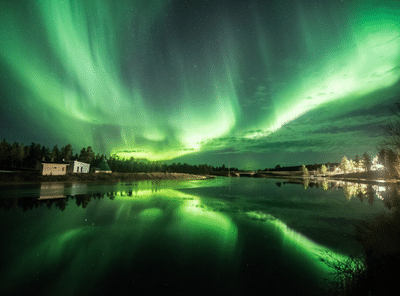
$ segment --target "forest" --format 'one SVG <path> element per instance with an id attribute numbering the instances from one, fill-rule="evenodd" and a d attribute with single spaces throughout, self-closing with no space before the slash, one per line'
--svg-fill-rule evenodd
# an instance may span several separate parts
<path id="1" fill-rule="evenodd" d="M 67 162 L 77 160 L 83 162 L 88 163 L 93 167 L 97 167 L 105 158 L 113 172 L 129 173 L 154 172 L 169 172 L 199 174 L 208 174 L 213 172 L 226 171 L 229 169 L 224 165 L 218 167 L 205 164 L 193 165 L 185 163 L 176 163 L 168 164 L 158 161 L 151 161 L 144 159 L 131 158 L 127 159 L 114 155 L 107 156 L 103 154 L 96 153 L 91 146 L 81 148 L 79 153 L 74 152 L 72 145 L 68 144 L 60 148 L 56 145 L 51 149 L 43 145 L 33 142 L 29 145 L 25 145 L 15 142 L 11 144 L 4 139 L 0 142 L 0 169 L 5 170 L 34 171 L 36 166 L 37 161 L 42 161 Z M 238 171 L 239 168 L 231 167 L 231 171 Z"/>

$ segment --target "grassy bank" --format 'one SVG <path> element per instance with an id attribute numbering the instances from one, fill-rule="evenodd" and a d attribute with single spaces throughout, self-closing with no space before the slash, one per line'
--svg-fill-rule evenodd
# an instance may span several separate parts
<path id="1" fill-rule="evenodd" d="M 258 178 L 272 178 L 292 180 L 292 181 L 297 180 L 301 182 L 305 179 L 312 181 L 320 180 L 322 178 L 329 180 L 345 181 L 352 182 L 362 183 L 367 184 L 374 184 L 382 182 L 388 182 L 395 183 L 399 181 L 398 178 L 385 172 L 381 171 L 376 171 L 342 174 L 330 175 L 330 174 L 318 176 L 309 175 L 304 177 L 303 172 L 297 171 L 272 171 L 270 172 L 258 172 L 251 177 Z"/>
<path id="2" fill-rule="evenodd" d="M 14 184 L 27 183 L 50 182 L 119 182 L 128 181 L 151 180 L 201 180 L 210 178 L 210 176 L 186 174 L 182 173 L 163 173 L 159 172 L 147 173 L 110 173 L 112 174 L 103 173 L 70 174 L 58 176 L 51 176 L 53 175 L 44 176 L 30 172 L 19 172 L 15 173 L 0 173 L 0 184 Z"/>
<path id="3" fill-rule="evenodd" d="M 356 234 L 357 239 L 362 246 L 364 251 L 363 256 L 353 256 L 346 262 L 336 262 L 327 264 L 334 269 L 336 281 L 330 284 L 323 295 L 381 296 L 398 294 L 398 271 L 400 264 L 400 199 L 398 196 L 394 201 L 393 205 L 394 211 L 389 215 L 381 215 L 369 221 L 365 221 L 360 225 L 356 225 L 357 229 Z"/>

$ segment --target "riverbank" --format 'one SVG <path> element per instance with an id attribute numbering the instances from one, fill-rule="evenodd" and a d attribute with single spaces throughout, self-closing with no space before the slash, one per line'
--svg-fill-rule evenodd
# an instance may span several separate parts
<path id="1" fill-rule="evenodd" d="M 54 183 L 59 182 L 123 182 L 147 180 L 203 180 L 213 178 L 212 176 L 204 175 L 197 175 L 181 173 L 164 173 L 160 172 L 146 173 L 98 173 L 76 174 L 70 174 L 57 176 L 51 175 L 47 175 L 45 176 L 30 172 L 22 172 L 6 173 L 0 173 L 0 184 L 10 184 L 33 183 L 50 182 Z"/>
<path id="2" fill-rule="evenodd" d="M 350 182 L 354 182 L 367 184 L 388 183 L 396 183 L 400 180 L 382 171 L 374 171 L 354 173 L 344 174 L 338 174 L 334 175 L 330 174 L 324 175 L 312 175 L 304 176 L 302 172 L 296 171 L 291 172 L 285 171 L 277 171 L 275 172 L 268 172 L 256 173 L 251 177 L 258 178 L 267 178 L 286 179 L 292 181 L 297 180 L 303 182 L 304 180 L 308 180 L 311 182 L 317 182 L 321 180 L 329 180 Z"/>

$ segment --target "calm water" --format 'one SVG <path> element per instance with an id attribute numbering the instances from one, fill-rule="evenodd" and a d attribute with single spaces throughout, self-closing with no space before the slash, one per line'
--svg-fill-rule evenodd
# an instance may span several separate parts
<path id="1" fill-rule="evenodd" d="M 50 184 L 0 187 L 0 289 L 2 295 L 15 295 L 23 293 L 30 295 L 173 295 L 193 293 L 208 295 L 253 295 L 261 293 L 268 295 L 307 295 L 318 290 L 324 279 L 331 279 L 331 271 L 324 262 L 331 259 L 346 260 L 347 256 L 361 251 L 354 239 L 355 223 L 389 211 L 391 188 L 348 183 L 293 184 L 272 179 L 232 178 L 217 178 L 212 180 L 179 182 L 167 181 L 108 184 Z"/>

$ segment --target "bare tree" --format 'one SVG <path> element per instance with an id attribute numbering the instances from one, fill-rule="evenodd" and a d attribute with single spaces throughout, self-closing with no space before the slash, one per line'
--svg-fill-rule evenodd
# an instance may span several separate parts
<path id="1" fill-rule="evenodd" d="M 395 107 L 391 110 L 395 118 L 393 120 L 386 124 L 381 126 L 382 132 L 384 139 L 381 143 L 381 148 L 387 149 L 389 148 L 393 150 L 397 153 L 400 151 L 400 102 L 396 102 L 398 103 L 395 103 Z"/>

